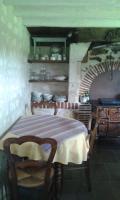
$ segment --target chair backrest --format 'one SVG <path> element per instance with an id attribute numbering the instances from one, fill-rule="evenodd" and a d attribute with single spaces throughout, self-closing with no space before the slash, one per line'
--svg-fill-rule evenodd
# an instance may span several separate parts
<path id="1" fill-rule="evenodd" d="M 74 113 L 72 109 L 58 108 L 57 111 L 56 115 L 61 117 L 70 118 L 74 118 Z"/>
<path id="2" fill-rule="evenodd" d="M 39 102 L 32 102 L 31 106 L 31 110 L 32 114 L 37 114 L 35 113 L 39 114 L 43 114 L 41 115 L 48 114 L 56 115 L 57 111 L 57 106 L 55 102 L 42 102 L 44 101 L 37 103 Z"/>
<path id="3" fill-rule="evenodd" d="M 12 156 L 10 147 L 12 144 L 16 144 L 20 145 L 27 142 L 33 142 L 39 145 L 48 144 L 52 145 L 51 146 L 51 150 L 49 155 L 48 160 L 47 162 L 50 163 L 53 161 L 54 156 L 56 152 L 57 147 L 57 143 L 55 139 L 51 138 L 42 138 L 35 136 L 28 135 L 26 136 L 22 136 L 18 138 L 7 138 L 4 142 L 4 149 L 8 156 L 10 156 L 8 155 Z"/>
<path id="4" fill-rule="evenodd" d="M 95 142 L 96 139 L 98 126 L 99 122 L 99 118 L 93 118 L 91 124 L 90 136 L 89 143 L 90 147 L 89 151 L 89 155 L 93 154 L 92 153 Z"/>
<path id="5" fill-rule="evenodd" d="M 4 149 L 6 153 L 8 156 L 8 160 L 11 177 L 11 181 L 13 189 L 13 191 L 17 190 L 17 174 L 16 169 L 18 168 L 24 170 L 22 169 L 34 168 L 41 169 L 45 168 L 45 182 L 46 188 L 50 178 L 50 171 L 53 159 L 55 155 L 57 147 L 57 141 L 51 138 L 41 138 L 34 136 L 30 136 L 26 135 L 28 136 L 24 136 L 17 138 L 9 138 L 4 141 Z M 48 152 L 49 150 L 49 155 L 47 161 L 35 160 L 22 159 L 20 160 L 17 159 L 17 161 L 11 152 L 11 145 L 16 144 L 20 145 L 27 142 L 33 142 L 39 145 L 43 145 L 47 144 L 49 145 L 47 146 L 42 146 L 42 147 L 47 149 Z M 48 147 L 50 144 L 51 148 L 49 147 Z"/>
<path id="6" fill-rule="evenodd" d="M 81 106 L 80 104 L 79 110 L 74 112 L 75 114 L 75 118 L 80 121 L 84 123 L 88 129 L 89 131 L 91 128 L 91 121 L 92 117 L 91 119 L 92 112 L 91 109 L 92 111 L 91 104 L 82 104 Z"/>

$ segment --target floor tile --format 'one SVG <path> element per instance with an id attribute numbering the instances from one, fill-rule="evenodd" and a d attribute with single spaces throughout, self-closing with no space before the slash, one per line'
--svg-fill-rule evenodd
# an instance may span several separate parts
<path id="1" fill-rule="evenodd" d="M 119 191 L 120 185 L 120 139 L 116 139 L 110 140 L 111 139 L 103 140 L 97 141 L 94 150 L 90 163 L 91 175 L 92 192 L 88 192 L 85 178 L 84 171 L 78 171 L 66 172 L 64 178 L 64 187 L 62 196 L 62 200 L 68 200 L 66 199 L 75 200 L 108 200 L 106 199 L 113 200 L 120 200 L 120 189 Z"/>

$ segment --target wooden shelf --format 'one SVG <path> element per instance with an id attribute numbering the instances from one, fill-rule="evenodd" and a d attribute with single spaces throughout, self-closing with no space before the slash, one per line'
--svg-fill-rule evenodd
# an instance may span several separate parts
<path id="1" fill-rule="evenodd" d="M 32 60 L 28 59 L 28 63 L 56 63 L 54 64 L 59 63 L 69 63 L 68 60 L 64 61 L 60 60 L 62 61 L 54 60 L 56 61 L 48 60 Z"/>
<path id="2" fill-rule="evenodd" d="M 45 82 L 43 83 L 50 82 L 58 82 L 61 83 L 59 82 L 64 83 L 66 82 L 67 84 L 68 80 L 58 81 L 60 80 L 29 80 L 29 82 Z"/>

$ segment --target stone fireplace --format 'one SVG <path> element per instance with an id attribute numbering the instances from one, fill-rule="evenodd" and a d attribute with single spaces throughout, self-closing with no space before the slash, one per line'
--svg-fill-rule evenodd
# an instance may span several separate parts
<path id="1" fill-rule="evenodd" d="M 90 46 L 90 43 L 78 43 L 76 44 L 72 44 L 71 47 L 70 54 L 69 75 L 69 94 L 68 101 L 72 103 L 76 103 L 79 102 L 79 97 L 83 95 L 87 92 L 90 94 L 90 99 L 95 100 L 101 98 L 116 98 L 120 97 L 120 91 L 119 87 L 120 83 L 120 62 L 119 55 L 120 45 L 119 43 L 111 44 L 110 46 L 106 45 L 102 50 L 100 53 L 101 49 L 101 45 L 98 53 L 98 47 L 96 51 L 96 49 L 89 50 Z M 86 55 L 86 60 L 84 63 L 83 61 L 85 57 Z M 114 48 L 118 48 L 117 49 L 115 53 Z M 113 59 L 110 59 L 110 55 L 111 57 Z M 95 54 L 92 53 L 94 52 Z"/>
<path id="2" fill-rule="evenodd" d="M 120 43 L 116 43 L 108 45 L 101 46 L 96 48 L 90 49 L 90 43 L 78 43 L 76 44 L 71 44 L 70 51 L 69 75 L 69 92 L 68 101 L 71 103 L 78 103 L 80 98 L 78 98 L 86 93 L 84 92 L 89 92 L 92 105 L 92 111 L 97 111 L 98 115 L 101 115 L 100 119 L 99 128 L 99 135 L 106 136 L 120 136 L 120 79 Z M 109 103 L 103 103 L 103 99 L 109 101 Z M 99 101 L 100 97 L 102 100 L 101 102 Z"/>
<path id="3" fill-rule="evenodd" d="M 85 71 L 83 71 L 83 74 L 81 73 L 82 78 L 81 81 L 79 93 L 81 95 L 88 91 L 90 95 L 90 99 L 92 104 L 92 110 L 95 111 L 97 110 L 97 113 L 100 118 L 98 132 L 98 136 L 113 137 L 120 136 L 120 64 L 119 60 L 114 62 L 104 62 L 94 65 L 90 65 L 88 69 Z"/>
<path id="4" fill-rule="evenodd" d="M 114 62 L 105 62 L 97 64 L 93 66 L 89 66 L 89 68 L 83 76 L 81 80 L 80 88 L 79 93 L 81 95 L 88 91 L 90 95 L 90 99 L 93 100 L 95 100 L 101 98 L 119 98 L 120 96 L 120 62 L 116 62 L 118 61 Z"/>

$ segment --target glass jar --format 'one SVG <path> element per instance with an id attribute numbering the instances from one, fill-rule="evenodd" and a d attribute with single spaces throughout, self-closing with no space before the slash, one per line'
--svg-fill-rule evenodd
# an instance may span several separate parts
<path id="1" fill-rule="evenodd" d="M 51 76 L 50 72 L 46 72 L 46 80 L 51 80 Z"/>

